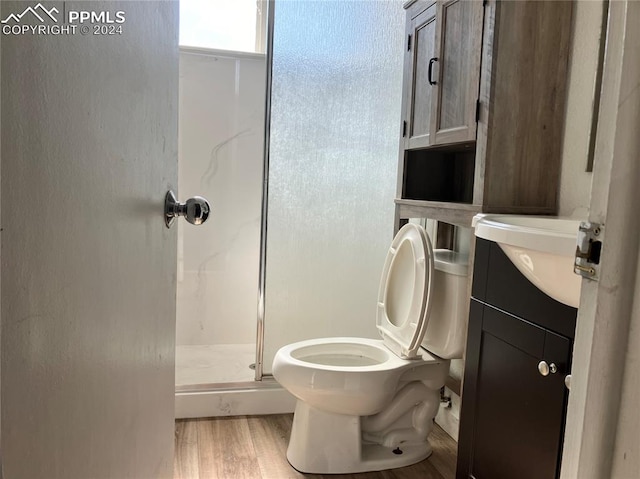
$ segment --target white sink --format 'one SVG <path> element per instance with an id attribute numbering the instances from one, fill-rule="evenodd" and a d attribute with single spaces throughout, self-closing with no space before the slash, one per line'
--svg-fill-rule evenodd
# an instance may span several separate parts
<path id="1" fill-rule="evenodd" d="M 567 305 L 577 308 L 579 304 L 581 281 L 581 277 L 573 273 L 573 268 L 579 220 L 550 217 L 483 214 L 474 216 L 473 223 L 477 237 L 497 242 L 506 255 L 518 269 L 523 274 L 537 287 L 551 297 Z"/>

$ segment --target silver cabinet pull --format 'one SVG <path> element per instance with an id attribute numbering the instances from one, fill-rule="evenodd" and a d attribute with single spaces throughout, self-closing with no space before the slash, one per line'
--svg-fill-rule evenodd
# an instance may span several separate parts
<path id="1" fill-rule="evenodd" d="M 571 374 L 570 374 L 566 376 L 564 382 L 567 389 L 570 390 L 571 388 Z"/>
<path id="2" fill-rule="evenodd" d="M 166 193 L 164 210 L 165 220 L 165 225 L 170 228 L 178 216 L 184 216 L 189 223 L 196 225 L 201 225 L 209 218 L 210 208 L 209 202 L 205 198 L 198 196 L 190 198 L 184 203 L 179 203 L 176 198 L 175 194 L 171 190 Z"/>
<path id="3" fill-rule="evenodd" d="M 538 365 L 538 369 L 539 373 L 543 376 L 548 376 L 550 373 L 553 374 L 557 373 L 558 369 L 555 363 L 547 364 L 547 362 L 543 360 L 544 361 L 540 361 Z"/>

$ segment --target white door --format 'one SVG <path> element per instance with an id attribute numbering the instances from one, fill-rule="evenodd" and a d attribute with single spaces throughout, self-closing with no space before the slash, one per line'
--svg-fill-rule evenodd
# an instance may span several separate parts
<path id="1" fill-rule="evenodd" d="M 561 479 L 628 479 L 640 477 L 640 377 L 638 365 L 640 361 L 640 219 L 638 212 L 640 202 L 640 85 L 640 2 L 629 0 L 609 2 L 608 27 L 590 206 L 589 221 L 603 225 L 599 278 L 598 282 L 583 279 L 575 340 L 561 475 Z"/>
<path id="2" fill-rule="evenodd" d="M 110 24 L 104 15 L 95 24 L 77 25 L 75 34 L 2 33 L 1 188 L 2 223 L 1 306 L 1 442 L 4 477 L 14 479 L 171 478 L 173 452 L 176 229 L 165 228 L 162 212 L 166 190 L 177 184 L 178 2 L 146 2 L 44 2 L 2 2 L 3 25 L 67 25 L 69 11 L 109 12 L 112 21 L 120 10 L 125 23 Z M 43 19 L 42 23 L 30 10 L 24 16 L 8 18 L 9 14 L 21 14 L 31 5 Z M 108 25 L 122 26 L 119 34 Z M 44 7 L 54 20 L 45 17 Z"/>

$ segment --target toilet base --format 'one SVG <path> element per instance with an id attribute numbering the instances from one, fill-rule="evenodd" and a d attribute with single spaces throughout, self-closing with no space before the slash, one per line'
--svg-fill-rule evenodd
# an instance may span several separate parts
<path id="1" fill-rule="evenodd" d="M 353 473 L 383 470 L 402 467 L 417 463 L 430 456 L 433 450 L 427 441 L 417 444 L 403 445 L 399 450 L 372 443 L 363 442 L 361 430 L 361 418 L 357 416 L 344 415 L 326 412 L 314 408 L 298 399 L 290 439 L 287 451 L 287 460 L 297 470 L 304 473 L 325 474 Z"/>

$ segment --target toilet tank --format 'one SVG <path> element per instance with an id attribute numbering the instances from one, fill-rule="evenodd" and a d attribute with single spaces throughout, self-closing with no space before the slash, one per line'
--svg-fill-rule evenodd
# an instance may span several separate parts
<path id="1" fill-rule="evenodd" d="M 442 358 L 449 359 L 462 358 L 467 334 L 469 293 L 468 288 L 468 255 L 444 249 L 435 249 L 434 253 L 435 259 L 434 263 L 435 269 L 432 288 L 432 301 L 428 324 L 422 346 L 430 352 Z"/>

